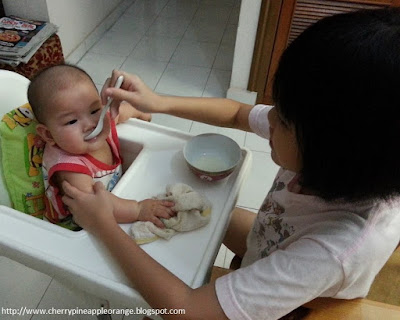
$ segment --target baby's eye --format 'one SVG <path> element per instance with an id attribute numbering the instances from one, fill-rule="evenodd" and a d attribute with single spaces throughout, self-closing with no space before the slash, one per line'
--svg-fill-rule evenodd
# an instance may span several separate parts
<path id="1" fill-rule="evenodd" d="M 99 107 L 98 109 L 91 111 L 91 114 L 93 114 L 97 113 L 100 109 Z"/>
<path id="2" fill-rule="evenodd" d="M 74 119 L 69 121 L 65 124 L 67 125 L 71 125 L 77 122 L 77 119 Z"/>

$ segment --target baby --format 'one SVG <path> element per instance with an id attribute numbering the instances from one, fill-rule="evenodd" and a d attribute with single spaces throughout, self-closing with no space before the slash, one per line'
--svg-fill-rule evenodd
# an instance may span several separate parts
<path id="1" fill-rule="evenodd" d="M 81 229 L 74 222 L 68 208 L 62 203 L 61 198 L 64 193 L 62 187 L 62 181 L 67 181 L 82 191 L 92 192 L 94 183 L 98 181 L 102 182 L 108 191 L 112 190 L 122 175 L 122 161 L 116 129 L 116 124 L 133 117 L 145 120 L 150 120 L 148 116 L 134 109 L 126 103 L 121 108 L 118 116 L 113 120 L 109 114 L 105 117 L 103 129 L 98 136 L 90 140 L 83 139 L 96 128 L 103 105 L 95 85 L 89 75 L 81 69 L 75 66 L 63 64 L 46 69 L 37 75 L 32 81 L 28 89 L 28 100 L 39 123 L 37 127 L 37 133 L 46 143 L 43 158 L 43 172 L 46 194 L 51 203 L 45 215 L 47 220 L 72 230 Z M 148 199 L 139 202 L 132 200 L 121 199 L 113 195 L 114 213 L 116 220 L 120 223 L 130 223 L 136 221 L 150 221 L 163 229 L 163 225 L 159 218 L 168 218 L 174 214 L 171 208 L 174 204 L 172 202 Z"/>

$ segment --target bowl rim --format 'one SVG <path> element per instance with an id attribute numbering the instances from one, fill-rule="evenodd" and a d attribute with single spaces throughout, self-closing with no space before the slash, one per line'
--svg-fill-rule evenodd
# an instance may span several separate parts
<path id="1" fill-rule="evenodd" d="M 204 173 L 205 174 L 213 174 L 213 175 L 222 173 L 227 172 L 235 168 L 240 161 L 242 157 L 242 151 L 238 143 L 233 139 L 225 135 L 217 133 L 205 133 L 197 135 L 196 135 L 192 137 L 186 142 L 184 147 L 183 150 L 183 155 L 186 162 L 188 164 L 192 167 Z M 190 161 L 188 159 L 186 155 L 187 148 L 188 144 L 196 138 L 203 136 L 220 136 L 226 139 L 231 141 L 236 147 L 237 145 L 238 154 L 238 158 L 235 163 L 231 166 L 221 171 L 205 171 L 195 165 Z"/>

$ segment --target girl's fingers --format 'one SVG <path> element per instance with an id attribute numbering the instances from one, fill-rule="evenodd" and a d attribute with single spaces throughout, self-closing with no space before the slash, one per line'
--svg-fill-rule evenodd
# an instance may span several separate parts
<path id="1" fill-rule="evenodd" d="M 98 181 L 94 184 L 94 189 L 95 193 L 105 190 L 106 190 L 104 184 L 102 182 Z"/>
<path id="2" fill-rule="evenodd" d="M 104 84 L 100 93 L 101 99 L 101 100 L 104 106 L 107 103 L 108 97 L 106 93 L 106 89 L 110 86 L 111 78 L 107 78 Z"/>
<path id="3" fill-rule="evenodd" d="M 65 193 L 64 197 L 67 201 L 75 199 L 85 194 L 85 193 L 81 191 L 77 188 L 70 184 L 68 181 L 64 180 L 62 183 L 63 189 Z M 101 192 L 101 191 L 105 190 L 104 184 L 100 182 L 96 182 L 93 187 L 95 193 Z"/>
<path id="4" fill-rule="evenodd" d="M 71 204 L 71 202 L 73 199 L 67 195 L 63 195 L 65 196 L 62 196 L 62 202 L 69 207 Z"/>
<path id="5" fill-rule="evenodd" d="M 72 199 L 74 199 L 77 195 L 77 191 L 79 191 L 78 189 L 71 185 L 68 181 L 64 180 L 62 183 L 63 189 L 65 193 L 65 195 Z"/>

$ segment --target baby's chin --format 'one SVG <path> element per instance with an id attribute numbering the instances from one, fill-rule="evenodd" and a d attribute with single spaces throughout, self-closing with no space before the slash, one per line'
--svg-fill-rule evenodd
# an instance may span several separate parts
<path id="1" fill-rule="evenodd" d="M 102 147 L 106 143 L 107 136 L 101 134 L 89 140 L 85 140 L 85 142 L 89 149 L 92 151 L 96 150 Z"/>
<path id="2" fill-rule="evenodd" d="M 91 139 L 87 140 L 84 141 L 87 143 L 95 143 L 99 142 L 104 141 L 106 140 L 109 134 L 110 130 L 104 131 L 106 130 L 103 130 L 95 137 Z"/>

